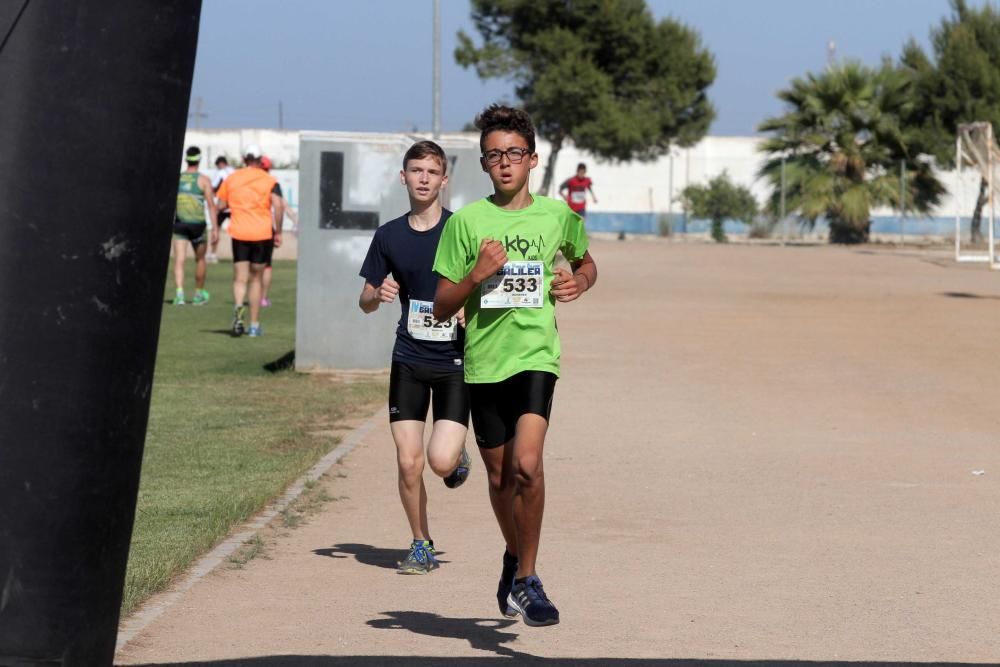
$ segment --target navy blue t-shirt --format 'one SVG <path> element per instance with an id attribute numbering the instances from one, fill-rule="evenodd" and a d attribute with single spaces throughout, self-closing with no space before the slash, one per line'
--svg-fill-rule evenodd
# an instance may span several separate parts
<path id="1" fill-rule="evenodd" d="M 416 340 L 407 329 L 411 298 L 432 303 L 434 299 L 438 277 L 432 270 L 437 248 L 445 223 L 451 212 L 444 209 L 440 220 L 431 230 L 415 231 L 408 223 L 408 213 L 384 224 L 377 229 L 359 275 L 373 286 L 379 287 L 389 273 L 400 286 L 399 299 L 401 311 L 392 357 L 393 361 L 463 371 L 464 347 L 464 329 L 458 326 L 458 338 L 453 341 Z"/>

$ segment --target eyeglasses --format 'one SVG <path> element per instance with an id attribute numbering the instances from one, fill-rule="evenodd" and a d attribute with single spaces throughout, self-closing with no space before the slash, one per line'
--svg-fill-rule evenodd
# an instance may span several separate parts
<path id="1" fill-rule="evenodd" d="M 496 149 L 485 152 L 482 157 L 488 165 L 493 166 L 500 164 L 505 155 L 511 164 L 519 164 L 526 156 L 531 155 L 531 151 L 525 148 L 514 147 L 506 150 L 502 150 Z"/>

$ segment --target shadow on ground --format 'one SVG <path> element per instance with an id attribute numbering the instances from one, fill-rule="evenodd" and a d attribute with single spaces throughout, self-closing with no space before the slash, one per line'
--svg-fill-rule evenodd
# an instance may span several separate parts
<path id="1" fill-rule="evenodd" d="M 273 361 L 263 365 L 264 369 L 272 373 L 275 373 L 288 370 L 293 370 L 295 366 L 295 350 L 293 349 L 279 358 Z"/>
<path id="2" fill-rule="evenodd" d="M 328 548 L 313 549 L 312 553 L 322 556 L 339 559 L 346 558 L 353 556 L 360 563 L 371 566 L 394 570 L 398 567 L 398 563 L 407 557 L 407 549 L 391 549 L 376 547 L 368 544 L 342 543 Z M 447 552 L 438 551 L 436 556 L 440 557 Z M 438 558 L 439 562 L 444 563 L 449 561 Z"/>
<path id="3" fill-rule="evenodd" d="M 491 618 L 449 618 L 426 612 L 404 611 L 380 612 L 385 617 L 368 621 L 367 625 L 375 629 L 397 630 L 438 638 L 467 640 L 471 648 L 495 655 L 478 657 L 448 657 L 405 655 L 395 656 L 350 656 L 292 655 L 249 657 L 227 660 L 182 662 L 178 663 L 148 663 L 141 667 L 197 667 L 236 667 L 244 665 L 254 667 L 467 667 L 502 665 L 537 665 L 545 667 L 827 667 L 915 667 L 929 665 L 937 667 L 972 667 L 974 663 L 940 662 L 749 660 L 663 658 L 546 658 L 520 652 L 508 646 L 519 638 L 519 634 L 503 631 L 516 625 L 525 632 L 543 632 L 547 630 L 527 628 L 515 620 Z M 350 546 L 372 548 L 365 545 L 339 545 Z"/>
<path id="4" fill-rule="evenodd" d="M 944 292 L 940 295 L 951 298 L 976 300 L 980 299 L 993 300 L 1000 300 L 1000 296 L 990 295 L 983 295 L 966 292 Z"/>

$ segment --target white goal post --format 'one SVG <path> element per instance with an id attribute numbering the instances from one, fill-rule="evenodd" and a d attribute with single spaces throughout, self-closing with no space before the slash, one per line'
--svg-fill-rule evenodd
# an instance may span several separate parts
<path id="1" fill-rule="evenodd" d="M 995 216 L 995 188 L 1000 186 L 1000 178 L 994 178 L 996 169 L 1000 167 L 1000 150 L 996 143 L 992 124 L 988 122 L 977 122 L 959 125 L 956 140 L 956 182 L 958 191 L 955 197 L 955 261 L 960 262 L 985 262 L 993 269 L 1000 269 L 1000 263 L 996 249 Z M 986 228 L 987 246 L 986 250 L 973 250 L 962 247 L 962 230 L 961 225 L 963 214 L 970 214 L 962 208 L 966 203 L 965 199 L 964 168 L 971 167 L 987 184 L 987 199 L 981 215 L 987 222 Z"/>

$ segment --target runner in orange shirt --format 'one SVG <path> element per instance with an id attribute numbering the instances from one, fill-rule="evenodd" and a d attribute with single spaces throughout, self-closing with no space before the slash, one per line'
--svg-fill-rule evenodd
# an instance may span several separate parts
<path id="1" fill-rule="evenodd" d="M 244 150 L 244 168 L 238 170 L 224 180 L 217 194 L 220 210 L 228 206 L 231 212 L 229 232 L 232 239 L 234 270 L 233 294 L 234 298 L 234 314 L 231 328 L 233 336 L 241 336 L 245 331 L 250 338 L 263 335 L 259 319 L 262 288 L 262 275 L 273 238 L 273 247 L 281 247 L 281 221 L 284 214 L 282 199 L 273 191 L 276 180 L 260 168 L 261 149 L 254 144 Z M 250 326 L 247 331 L 245 321 L 246 312 L 244 298 L 249 298 Z"/>

